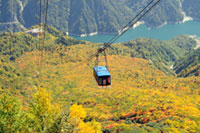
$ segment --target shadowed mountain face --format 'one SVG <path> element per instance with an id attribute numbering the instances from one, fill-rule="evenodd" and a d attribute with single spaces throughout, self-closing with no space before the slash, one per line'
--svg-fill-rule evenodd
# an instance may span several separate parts
<path id="1" fill-rule="evenodd" d="M 49 2 L 48 23 L 63 31 L 78 35 L 83 34 L 88 34 L 93 32 L 104 33 L 112 33 L 117 31 L 123 26 L 141 10 L 150 0 L 85 0 L 55 0 Z M 33 0 L 0 0 L 0 31 L 7 30 L 11 29 L 15 31 L 32 26 L 33 25 L 39 24 L 39 14 L 40 10 L 39 1 Z M 181 0 L 169 0 L 167 1 L 161 0 L 160 4 L 151 11 L 148 15 L 143 18 L 143 20 L 147 26 L 152 27 L 159 26 L 167 22 L 170 23 L 174 23 L 181 22 L 184 18 L 184 14 L 192 17 L 196 20 L 200 19 L 198 7 L 200 6 L 199 0 L 190 1 L 188 0 L 183 1 Z M 44 2 L 42 6 L 44 8 Z"/>

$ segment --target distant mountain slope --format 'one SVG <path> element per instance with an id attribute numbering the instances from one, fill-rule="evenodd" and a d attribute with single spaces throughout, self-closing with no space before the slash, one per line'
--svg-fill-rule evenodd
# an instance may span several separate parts
<path id="1" fill-rule="evenodd" d="M 42 48 L 39 44 L 37 36 L 34 36 L 30 34 L 22 32 L 19 32 L 15 33 L 1 33 L 0 36 L 0 55 L 3 56 L 4 56 L 9 59 L 14 61 L 17 58 L 22 55 L 26 52 L 30 52 L 36 50 L 38 50 Z M 70 37 L 66 36 L 65 35 L 63 32 L 59 31 L 56 28 L 49 26 L 47 28 L 47 37 L 49 42 L 48 42 L 42 47 L 47 49 L 53 45 L 63 45 L 68 46 L 78 44 L 83 44 L 86 42 L 82 41 L 76 40 Z"/>
<path id="2" fill-rule="evenodd" d="M 175 72 L 179 75 L 178 76 L 184 77 L 191 76 L 200 76 L 200 48 L 196 50 L 190 52 L 180 59 L 175 63 L 174 68 Z"/>
<path id="3" fill-rule="evenodd" d="M 49 5 L 48 24 L 52 25 L 57 28 L 63 31 L 78 35 L 83 34 L 87 34 L 95 32 L 102 33 L 111 33 L 116 32 L 130 20 L 138 12 L 147 4 L 147 0 L 141 0 L 143 1 L 135 0 L 89 0 L 91 1 L 83 0 L 54 0 L 50 1 Z M 14 31 L 22 29 L 29 27 L 33 25 L 39 24 L 39 1 L 33 0 L 0 0 L 0 31 L 7 30 L 14 30 Z M 200 2 L 196 1 L 192 2 L 188 0 L 181 1 L 183 0 L 161 0 L 160 4 L 149 13 L 143 20 L 147 26 L 152 27 L 156 27 L 164 24 L 165 23 L 175 23 L 180 22 L 185 18 L 185 14 L 191 16 L 196 20 L 200 19 L 198 7 Z M 186 13 L 182 12 L 185 11 Z"/>
<path id="4" fill-rule="evenodd" d="M 187 35 L 183 35 L 181 36 L 177 36 L 177 37 L 173 39 L 168 41 L 164 41 L 156 40 L 148 38 L 141 38 L 121 44 L 123 45 L 116 45 L 115 47 L 114 43 L 111 48 L 113 52 L 112 54 L 116 54 L 127 55 L 133 57 L 135 57 L 147 59 L 151 62 L 158 68 L 164 72 L 169 75 L 174 74 L 175 74 L 173 70 L 173 64 L 188 52 L 192 50 L 196 46 L 196 42 L 188 36 Z"/>
<path id="5" fill-rule="evenodd" d="M 146 59 L 153 64 L 160 70 L 164 72 L 165 74 L 170 75 L 174 75 L 176 74 L 173 69 L 173 65 L 189 52 L 193 50 L 196 46 L 196 41 L 188 36 L 186 35 L 182 35 L 168 41 L 164 41 L 156 40 L 148 38 L 141 38 L 130 41 L 125 43 L 113 44 L 108 50 L 108 54 L 113 55 L 117 55 L 134 57 Z M 10 59 L 8 60 L 14 61 L 26 52 L 30 52 L 36 50 L 40 50 L 42 47 L 49 51 L 49 50 L 53 49 L 57 49 L 58 46 L 68 46 L 80 44 L 85 44 L 89 42 L 74 40 L 73 38 L 66 36 L 63 32 L 59 31 L 54 27 L 48 26 L 47 41 L 44 46 L 38 46 L 38 38 L 28 34 L 22 32 L 13 34 L 3 33 L 0 36 L 0 55 L 4 56 L 4 57 Z M 87 48 L 91 50 L 91 47 Z M 60 53 L 63 57 L 63 53 Z M 77 60 L 81 60 L 78 57 Z"/>

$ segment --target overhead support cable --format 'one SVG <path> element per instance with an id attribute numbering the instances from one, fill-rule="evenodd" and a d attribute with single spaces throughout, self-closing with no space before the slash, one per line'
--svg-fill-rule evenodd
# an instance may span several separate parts
<path id="1" fill-rule="evenodd" d="M 46 34 L 47 26 L 48 14 L 48 10 L 49 0 L 45 0 L 47 1 L 43 0 L 43 1 L 41 0 L 40 1 L 40 22 L 39 37 L 39 50 L 41 50 L 41 53 L 39 65 L 40 65 L 39 68 L 39 74 L 41 74 L 42 65 L 44 53 L 45 52 L 44 45 L 45 47 Z M 43 6 L 42 2 L 44 1 L 45 9 L 44 10 L 44 24 L 42 23 L 43 13 L 42 4 Z"/>
<path id="2" fill-rule="evenodd" d="M 121 29 L 119 30 L 117 34 L 112 37 L 109 41 L 103 44 L 103 45 L 99 47 L 97 51 L 94 55 L 90 56 L 89 60 L 90 60 L 94 57 L 99 55 L 99 53 L 101 53 L 107 49 L 109 47 L 118 39 L 123 35 L 131 28 L 139 21 L 149 12 L 162 0 L 152 0 L 137 14 L 136 15 L 130 22 Z"/>

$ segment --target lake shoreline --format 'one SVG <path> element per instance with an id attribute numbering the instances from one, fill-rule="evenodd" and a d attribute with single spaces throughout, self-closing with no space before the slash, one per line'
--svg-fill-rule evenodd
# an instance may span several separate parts
<path id="1" fill-rule="evenodd" d="M 114 35 L 118 33 L 119 31 L 117 32 L 94 32 L 82 34 L 73 34 L 75 33 L 70 34 L 69 32 L 66 32 L 66 36 L 67 35 L 71 37 L 85 37 L 89 36 L 102 35 Z M 165 22 L 162 24 L 158 26 L 156 26 L 148 27 L 148 30 L 154 29 L 161 28 L 168 24 L 183 24 L 189 21 L 193 21 L 200 22 L 200 20 L 193 19 L 192 17 L 188 16 L 184 16 L 183 20 L 181 21 L 179 21 L 175 23 Z M 131 28 L 134 29 L 142 25 L 145 25 L 146 26 L 144 21 L 140 21 L 138 22 Z"/>
<path id="2" fill-rule="evenodd" d="M 197 49 L 200 48 L 200 37 L 198 37 L 195 35 L 190 35 L 188 36 L 196 41 L 196 47 L 193 49 Z"/>
<path id="3" fill-rule="evenodd" d="M 98 35 L 114 35 L 118 33 L 119 31 L 117 32 L 109 32 L 111 33 L 107 32 L 94 32 L 82 34 L 70 34 L 67 32 L 66 31 L 67 35 L 68 35 L 72 37 L 84 37 Z M 189 16 L 186 16 L 184 13 L 184 17 L 183 20 L 175 23 L 164 22 L 164 23 L 158 26 L 152 27 L 148 27 L 149 30 L 156 28 L 161 28 L 166 25 L 169 24 L 184 24 L 185 22 L 192 21 L 194 20 L 195 21 L 193 18 Z M 134 29 L 142 25 L 145 25 L 146 26 L 144 21 L 139 21 L 134 25 L 133 25 L 132 29 Z"/>
<path id="4" fill-rule="evenodd" d="M 158 27 L 150 29 L 143 23 L 139 23 L 136 28 L 132 28 L 128 31 L 121 37 L 115 42 L 118 43 L 125 42 L 139 38 L 145 37 L 146 38 L 151 38 L 161 40 L 170 40 L 175 37 L 182 34 L 195 35 L 196 35 L 199 37 L 200 37 L 200 33 L 198 29 L 200 29 L 200 23 L 199 21 L 191 20 L 190 16 L 189 18 L 185 18 L 184 21 L 180 22 L 176 23 L 178 24 L 174 24 L 166 23 L 161 26 L 163 27 Z M 79 40 L 83 40 L 92 42 L 97 43 L 103 43 L 109 41 L 109 39 L 113 37 L 116 33 L 95 33 L 95 35 L 89 36 L 82 37 L 78 36 L 70 36 L 73 37 L 75 39 Z"/>

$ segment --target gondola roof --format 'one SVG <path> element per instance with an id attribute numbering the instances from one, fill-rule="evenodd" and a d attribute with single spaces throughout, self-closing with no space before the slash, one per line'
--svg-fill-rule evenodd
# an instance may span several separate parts
<path id="1" fill-rule="evenodd" d="M 96 66 L 95 68 L 94 66 L 94 71 L 95 71 L 98 77 L 105 76 L 110 76 L 110 74 L 107 68 L 108 67 L 102 66 Z"/>

